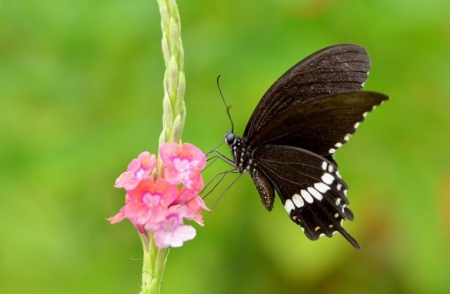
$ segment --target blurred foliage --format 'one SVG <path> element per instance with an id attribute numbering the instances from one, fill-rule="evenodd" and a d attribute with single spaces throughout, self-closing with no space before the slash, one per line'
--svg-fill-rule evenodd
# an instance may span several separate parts
<path id="1" fill-rule="evenodd" d="M 186 102 L 188 113 L 183 138 L 207 151 L 219 143 L 230 126 L 215 83 L 216 76 L 222 73 L 221 86 L 231 109 L 237 133 L 241 134 L 254 107 L 269 86 L 292 65 L 314 51 L 336 43 L 357 43 L 366 47 L 372 58 L 372 69 L 366 89 L 387 93 L 392 99 L 369 115 L 349 144 L 337 153 L 341 172 L 350 187 L 351 206 L 356 220 L 344 226 L 360 242 L 362 250 L 358 253 L 340 236 L 310 242 L 287 217 L 278 200 L 271 214 L 265 211 L 248 176 L 242 177 L 220 200 L 212 212 L 205 216 L 205 228 L 198 228 L 197 238 L 170 252 L 163 293 L 449 293 L 450 253 L 450 17 L 450 2 L 443 0 L 420 1 L 282 0 L 258 1 L 180 0 L 187 82 Z M 0 2 L 0 186 L 1 196 L 0 231 L 0 293 L 139 293 L 142 249 L 139 238 L 128 221 L 112 226 L 104 218 L 114 215 L 123 204 L 123 191 L 113 188 L 114 180 L 142 150 L 156 151 L 161 125 L 163 62 L 160 46 L 160 22 L 156 1 L 17 0 Z M 205 182 L 230 166 L 218 162 L 204 172 Z M 231 177 L 205 200 L 211 207 L 233 178 Z"/>

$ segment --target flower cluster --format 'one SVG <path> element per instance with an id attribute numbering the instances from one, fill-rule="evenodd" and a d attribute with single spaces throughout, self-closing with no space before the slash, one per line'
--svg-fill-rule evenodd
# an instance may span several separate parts
<path id="1" fill-rule="evenodd" d="M 194 227 L 183 224 L 183 219 L 194 220 L 203 227 L 202 209 L 209 210 L 198 193 L 203 187 L 203 180 L 199 170 L 204 168 L 206 161 L 206 156 L 194 145 L 187 143 L 180 145 L 173 143 L 164 143 L 159 150 L 160 158 L 163 164 L 164 177 L 154 180 L 153 173 L 157 165 L 156 156 L 144 151 L 129 164 L 126 172 L 122 173 L 116 181 L 115 187 L 126 189 L 125 206 L 121 208 L 118 214 L 108 219 L 113 224 L 127 218 L 131 221 L 141 234 L 153 233 L 154 242 L 159 248 L 176 247 L 182 246 L 183 242 L 194 238 L 196 234 Z"/>

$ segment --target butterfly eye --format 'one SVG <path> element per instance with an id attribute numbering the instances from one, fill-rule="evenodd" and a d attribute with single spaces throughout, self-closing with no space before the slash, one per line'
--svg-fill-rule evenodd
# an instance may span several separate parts
<path id="1" fill-rule="evenodd" d="M 225 137 L 225 141 L 228 145 L 232 145 L 235 141 L 236 137 L 234 134 L 235 133 L 229 132 L 228 132 Z"/>

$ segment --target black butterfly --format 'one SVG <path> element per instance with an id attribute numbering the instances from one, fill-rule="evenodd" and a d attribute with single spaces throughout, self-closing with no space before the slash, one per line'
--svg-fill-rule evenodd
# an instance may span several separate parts
<path id="1" fill-rule="evenodd" d="M 247 125 L 243 137 L 238 137 L 231 131 L 226 134 L 225 141 L 230 147 L 233 158 L 232 163 L 240 173 L 249 172 L 267 210 L 272 210 L 276 190 L 291 220 L 300 225 L 308 239 L 317 240 L 322 234 L 331 237 L 333 233 L 338 232 L 346 238 L 356 249 L 360 248 L 357 242 L 342 226 L 343 219 L 353 220 L 353 213 L 345 206 L 349 204 L 347 197 L 347 185 L 338 173 L 337 164 L 333 157 L 336 150 L 347 142 L 368 113 L 389 98 L 382 94 L 371 92 L 361 92 L 370 68 L 370 60 L 365 49 L 356 45 L 342 44 L 323 49 L 309 56 L 294 66 L 278 79 L 266 93 L 256 107 Z"/>

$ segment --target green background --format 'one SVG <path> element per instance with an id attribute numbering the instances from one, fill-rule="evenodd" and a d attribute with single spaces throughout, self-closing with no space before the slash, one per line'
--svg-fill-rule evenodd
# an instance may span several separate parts
<path id="1" fill-rule="evenodd" d="M 164 293 L 450 293 L 450 1 L 405 1 L 295 0 L 245 1 L 191 0 L 179 2 L 183 31 L 187 88 L 185 99 L 188 113 L 183 139 L 207 151 L 217 145 L 230 126 L 214 80 L 222 74 L 221 87 L 231 108 L 237 134 L 241 134 L 257 102 L 273 82 L 296 62 L 319 49 L 336 43 L 356 43 L 365 46 L 372 58 L 372 69 L 365 89 L 387 93 L 391 99 L 369 116 L 349 143 L 336 154 L 341 173 L 350 187 L 349 196 L 356 221 L 345 223 L 345 227 L 362 245 L 359 253 L 339 235 L 310 242 L 288 218 L 278 199 L 271 214 L 266 212 L 249 177 L 242 177 L 220 200 L 211 213 L 205 213 L 205 228 L 197 227 L 197 237 L 180 248 L 171 251 L 164 279 Z M 114 180 L 142 150 L 156 152 L 161 128 L 164 65 L 160 45 L 160 20 L 156 1 L 121 0 L 91 1 L 14 0 L 0 2 L 0 293 L 139 293 L 142 256 L 140 240 L 128 220 L 112 226 L 104 219 L 117 213 L 124 200 L 123 190 L 113 188 Z M 226 164 L 217 162 L 203 174 L 206 182 L 217 172 L 229 169 Z M 205 200 L 212 207 L 229 182 L 225 182 Z"/>

